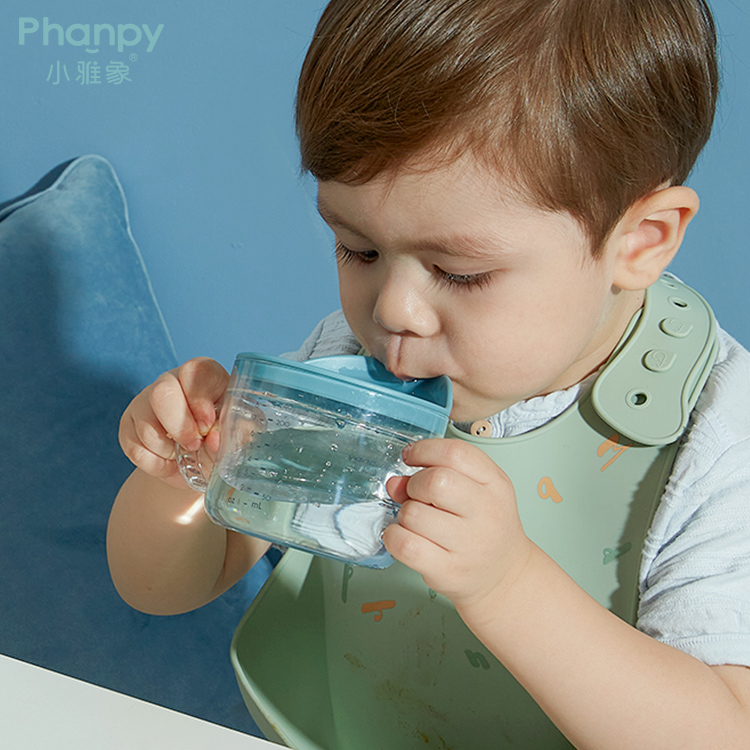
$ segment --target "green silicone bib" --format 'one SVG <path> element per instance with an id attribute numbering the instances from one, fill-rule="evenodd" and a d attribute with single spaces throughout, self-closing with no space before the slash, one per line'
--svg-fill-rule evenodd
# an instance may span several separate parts
<path id="1" fill-rule="evenodd" d="M 299 552 L 287 552 L 237 629 L 231 656 L 246 703 L 261 728 L 271 738 L 304 750 L 421 750 L 425 747 L 460 750 L 511 748 L 548 750 L 571 747 L 519 684 L 463 624 L 449 601 L 426 587 L 420 576 L 398 562 L 385 570 L 357 568 Z M 644 308 L 631 324 L 591 392 L 545 426 L 517 437 L 498 439 L 470 436 L 450 426 L 446 436 L 471 441 L 487 453 L 512 479 L 525 532 L 597 601 L 631 623 L 635 621 L 641 547 L 670 471 L 678 442 L 715 359 L 715 325 L 712 313 L 699 294 L 666 275 L 647 291 Z"/>

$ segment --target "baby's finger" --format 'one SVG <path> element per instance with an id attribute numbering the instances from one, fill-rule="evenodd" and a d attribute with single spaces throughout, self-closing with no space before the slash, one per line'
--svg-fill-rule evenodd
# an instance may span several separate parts
<path id="1" fill-rule="evenodd" d="M 407 565 L 424 576 L 430 571 L 434 571 L 445 558 L 446 550 L 424 536 L 415 533 L 400 524 L 396 523 L 388 525 L 383 534 L 383 541 L 386 548 L 394 558 Z"/>
<path id="2" fill-rule="evenodd" d="M 454 516 L 470 516 L 475 497 L 487 489 L 464 474 L 454 469 L 443 466 L 432 466 L 425 468 L 408 478 L 405 489 L 409 500 L 416 500 L 444 511 Z"/>
<path id="3" fill-rule="evenodd" d="M 386 489 L 391 498 L 398 503 L 403 503 L 408 499 L 407 484 L 410 476 L 396 475 L 389 478 L 386 483 Z"/>
<path id="4" fill-rule="evenodd" d="M 407 465 L 419 467 L 444 467 L 452 469 L 482 484 L 492 484 L 498 480 L 498 474 L 505 474 L 481 449 L 467 442 L 456 439 L 436 438 L 417 441 L 407 446 L 402 455 L 404 461 Z"/>
<path id="5" fill-rule="evenodd" d="M 173 441 L 161 441 L 160 445 L 165 445 L 169 451 L 164 450 L 165 455 L 161 455 L 153 450 L 143 439 L 139 433 L 140 423 L 133 418 L 132 412 L 126 411 L 121 421 L 120 428 L 120 441 L 123 451 L 130 461 L 147 474 L 162 478 L 170 477 L 178 471 L 174 460 Z"/>
<path id="6" fill-rule="evenodd" d="M 198 425 L 188 404 L 186 396 L 179 380 L 177 370 L 172 370 L 160 376 L 150 389 L 148 396 L 148 405 L 163 430 L 165 437 L 178 442 L 192 450 L 196 450 L 201 446 L 202 438 Z M 146 417 L 144 421 L 151 422 Z"/>
<path id="7" fill-rule="evenodd" d="M 387 483 L 387 489 L 392 499 L 401 505 L 398 514 L 398 524 L 409 531 L 419 536 L 424 537 L 445 550 L 449 550 L 456 541 L 456 521 L 458 514 L 451 509 L 446 510 L 445 505 L 455 505 L 456 509 L 465 504 L 459 501 L 458 503 L 442 502 L 442 508 L 435 502 L 425 501 L 414 499 L 415 495 L 422 494 L 420 488 L 415 484 L 412 490 L 415 494 L 410 496 L 408 485 L 415 477 L 401 476 L 390 477 Z"/>
<path id="8" fill-rule="evenodd" d="M 221 365 L 212 359 L 203 357 L 190 360 L 179 368 L 177 376 L 200 435 L 204 438 L 216 421 L 216 405 L 221 399 L 226 391 L 229 375 Z"/>
<path id="9" fill-rule="evenodd" d="M 416 500 L 408 500 L 402 504 L 398 514 L 398 524 L 403 528 L 415 534 L 428 540 L 442 549 L 449 551 L 453 549 L 456 544 L 461 544 L 465 541 L 461 538 L 466 527 L 464 520 L 449 512 L 430 504 Z"/>
<path id="10" fill-rule="evenodd" d="M 156 420 L 143 420 L 133 419 L 133 426 L 137 441 L 147 449 L 154 454 L 165 460 L 173 460 L 175 456 L 175 441 L 166 431 L 164 427 Z"/>
<path id="11" fill-rule="evenodd" d="M 164 480 L 175 478 L 182 479 L 175 460 L 166 460 L 150 452 L 142 446 L 136 446 L 133 450 L 131 460 L 138 469 L 151 476 Z M 181 486 L 184 481 L 179 481 L 177 485 Z"/>
<path id="12" fill-rule="evenodd" d="M 165 431 L 152 410 L 148 400 L 148 388 L 147 391 L 141 394 L 133 400 L 121 417 L 119 428 L 119 440 L 124 452 L 130 457 L 129 452 L 133 446 L 142 446 L 164 458 L 169 458 L 173 450 L 174 442 L 168 439 Z"/>

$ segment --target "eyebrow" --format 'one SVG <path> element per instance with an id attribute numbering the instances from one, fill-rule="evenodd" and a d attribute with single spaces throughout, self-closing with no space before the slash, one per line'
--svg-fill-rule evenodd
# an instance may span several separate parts
<path id="1" fill-rule="evenodd" d="M 321 217 L 329 226 L 343 229 L 352 234 L 362 239 L 368 239 L 365 235 L 355 227 L 351 225 L 342 218 L 331 209 L 327 205 L 319 196 L 317 202 L 317 210 Z"/>
<path id="2" fill-rule="evenodd" d="M 497 257 L 499 253 L 508 252 L 508 248 L 500 241 L 489 238 L 459 234 L 443 237 L 437 236 L 431 239 L 420 240 L 409 245 L 415 250 L 425 252 L 435 252 L 450 256 L 464 258 L 471 258 L 480 260 Z M 317 204 L 318 211 L 321 217 L 329 226 L 342 229 L 356 237 L 366 240 L 370 239 L 365 234 L 342 218 L 319 198 Z"/>

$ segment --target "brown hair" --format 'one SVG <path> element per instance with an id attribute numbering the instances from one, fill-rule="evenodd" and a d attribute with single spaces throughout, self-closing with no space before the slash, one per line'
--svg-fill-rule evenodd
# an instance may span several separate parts
<path id="1" fill-rule="evenodd" d="M 541 208 L 571 213 L 587 231 L 595 255 L 617 221 L 633 202 L 663 185 L 683 183 L 710 134 L 718 90 L 715 26 L 705 0 L 331 0 L 321 17 L 300 74 L 295 113 L 303 168 L 319 179 L 361 184 L 384 172 L 397 170 L 420 155 L 452 159 L 469 148 L 487 165 L 514 176 L 523 195 Z"/>

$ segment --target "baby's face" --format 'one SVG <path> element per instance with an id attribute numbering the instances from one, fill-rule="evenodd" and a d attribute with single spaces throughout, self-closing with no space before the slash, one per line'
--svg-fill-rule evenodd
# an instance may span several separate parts
<path id="1" fill-rule="evenodd" d="M 319 209 L 336 236 L 342 308 L 352 329 L 367 351 L 401 379 L 426 378 L 447 373 L 454 383 L 453 420 L 472 420 L 488 416 L 515 402 L 575 384 L 607 359 L 641 301 L 638 295 L 613 288 L 616 249 L 607 247 L 600 260 L 591 259 L 585 234 L 577 222 L 567 214 L 545 212 L 521 200 L 467 156 L 448 166 L 430 171 L 404 171 L 389 179 L 385 175 L 357 187 L 330 180 L 319 184 Z"/>

